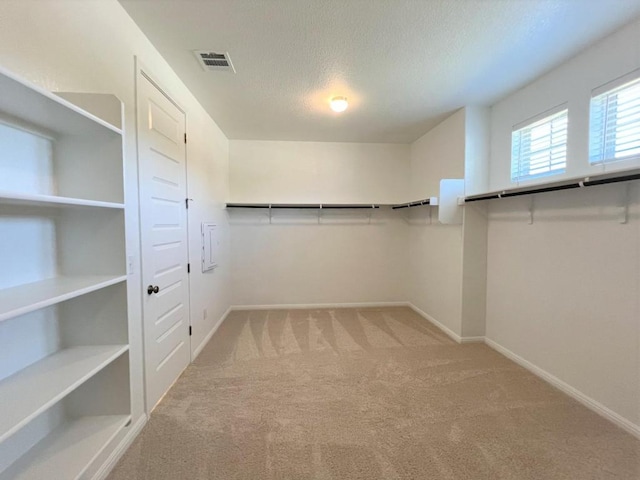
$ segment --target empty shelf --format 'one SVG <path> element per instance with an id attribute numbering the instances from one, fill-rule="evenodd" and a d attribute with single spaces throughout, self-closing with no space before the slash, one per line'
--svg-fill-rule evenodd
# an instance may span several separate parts
<path id="1" fill-rule="evenodd" d="M 586 187 L 640 180 L 640 173 L 636 172 L 627 174 L 607 174 L 558 182 L 539 185 L 534 185 L 526 187 L 508 189 L 497 192 L 492 192 L 484 194 L 472 195 L 465 197 L 464 201 L 467 203 L 486 200 L 497 199 L 551 192 L 573 189 L 581 189 Z"/>
<path id="2" fill-rule="evenodd" d="M 120 203 L 108 202 L 57 196 L 53 195 L 29 194 L 5 191 L 0 191 L 0 205 L 11 205 L 41 207 L 51 207 L 55 208 L 68 207 L 93 207 L 117 209 L 124 209 L 124 204 Z"/>
<path id="3" fill-rule="evenodd" d="M 126 275 L 119 276 L 96 276 L 58 277 L 0 290 L 0 321 L 14 317 L 52 305 L 126 280 Z"/>
<path id="4" fill-rule="evenodd" d="M 105 346 L 85 346 L 66 349 L 45 358 L 9 377 L 0 382 L 0 403 L 2 414 L 0 418 L 0 443 L 45 410 L 49 408 L 129 349 L 127 345 L 107 345 Z"/>
<path id="5" fill-rule="evenodd" d="M 0 122 L 12 124 L 14 119 L 18 125 L 28 128 L 32 125 L 35 130 L 44 130 L 53 134 L 85 135 L 98 134 L 122 135 L 122 130 L 87 112 L 66 100 L 42 88 L 28 83 L 5 70 L 0 68 L 0 90 L 3 94 L 0 98 L 0 118 Z"/>
<path id="6" fill-rule="evenodd" d="M 36 445 L 0 475 L 1 480 L 16 479 L 22 480 L 61 479 L 76 479 L 82 476 L 86 469 L 100 453 L 107 444 L 111 441 L 130 419 L 129 415 L 110 415 L 83 417 L 69 422 L 56 429 Z"/>

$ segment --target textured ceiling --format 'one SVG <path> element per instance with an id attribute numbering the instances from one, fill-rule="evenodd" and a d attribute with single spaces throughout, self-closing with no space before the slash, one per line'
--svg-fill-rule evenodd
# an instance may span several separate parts
<path id="1" fill-rule="evenodd" d="M 304 140 L 370 142 L 412 142 L 457 108 L 470 104 L 489 104 L 529 82 L 593 42 L 640 15 L 640 0 L 132 0 L 119 1 L 230 139 Z M 191 51 L 201 49 L 229 52 L 238 74 L 203 71 Z M 330 98 L 337 95 L 347 96 L 351 107 L 343 114 L 332 113 L 327 105 Z"/>

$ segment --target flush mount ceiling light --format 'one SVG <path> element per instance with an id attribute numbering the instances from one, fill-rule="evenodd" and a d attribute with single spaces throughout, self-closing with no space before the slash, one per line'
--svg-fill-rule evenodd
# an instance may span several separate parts
<path id="1" fill-rule="evenodd" d="M 330 104 L 331 109 L 335 112 L 342 112 L 346 110 L 348 106 L 347 98 L 342 96 L 332 97 Z"/>

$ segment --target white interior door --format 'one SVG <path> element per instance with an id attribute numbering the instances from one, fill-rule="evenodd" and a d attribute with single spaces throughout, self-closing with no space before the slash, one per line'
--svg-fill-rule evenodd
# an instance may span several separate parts
<path id="1" fill-rule="evenodd" d="M 146 397 L 147 411 L 151 411 L 160 399 L 190 362 L 189 325 L 189 305 L 187 219 L 186 200 L 187 196 L 186 175 L 185 115 L 142 71 L 138 70 L 137 86 L 139 175 L 142 267 Z"/>

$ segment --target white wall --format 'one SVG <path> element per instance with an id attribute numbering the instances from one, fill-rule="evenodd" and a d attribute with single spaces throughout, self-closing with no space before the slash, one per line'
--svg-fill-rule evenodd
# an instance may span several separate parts
<path id="1" fill-rule="evenodd" d="M 535 197 L 534 224 L 528 225 L 529 198 L 518 198 L 491 202 L 488 235 L 487 337 L 565 382 L 635 424 L 640 425 L 640 395 L 639 388 L 640 368 L 639 345 L 640 319 L 640 187 L 635 181 L 630 196 L 631 207 L 629 224 L 619 224 L 619 214 L 625 186 L 615 185 L 540 195 Z"/>
<path id="2" fill-rule="evenodd" d="M 479 203 L 467 203 L 464 208 L 462 257 L 463 257 L 462 288 L 461 298 L 462 306 L 461 316 L 462 320 L 461 336 L 466 338 L 473 337 L 481 337 L 485 335 L 486 317 L 486 284 L 488 237 L 487 205 Z"/>
<path id="3" fill-rule="evenodd" d="M 221 224 L 223 244 L 220 259 L 220 268 L 213 274 L 192 276 L 192 310 L 197 313 L 208 307 L 208 322 L 196 321 L 194 331 L 194 346 L 201 341 L 228 306 L 230 299 L 227 277 L 229 272 L 228 229 L 221 207 L 227 196 L 227 177 L 228 143 L 223 134 L 126 13 L 116 0 L 90 1 L 59 0 L 48 2 L 33 2 L 18 0 L 7 0 L 0 3 L 0 65 L 52 91 L 67 91 L 113 93 L 123 101 L 125 106 L 126 216 L 127 228 L 127 252 L 135 257 L 135 269 L 129 280 L 130 336 L 133 377 L 132 386 L 134 422 L 143 415 L 140 265 L 138 222 L 137 171 L 135 131 L 134 70 L 134 55 L 138 56 L 187 113 L 189 180 L 190 196 L 196 200 L 197 207 L 190 215 L 190 240 L 193 247 L 197 246 L 200 221 L 214 220 Z M 199 248 L 191 253 L 191 264 L 199 265 Z"/>
<path id="4" fill-rule="evenodd" d="M 437 209 L 433 210 L 431 225 L 426 220 L 429 207 L 418 207 L 410 212 L 413 218 L 412 223 L 409 228 L 407 299 L 415 306 L 432 317 L 458 336 L 462 333 L 461 293 L 462 289 L 462 225 L 442 225 L 437 222 Z M 441 178 L 463 178 L 465 161 L 465 110 L 459 110 L 411 145 L 410 182 L 410 190 L 415 200 L 439 195 L 439 183 Z M 417 221 L 421 216 L 424 221 Z"/>
<path id="5" fill-rule="evenodd" d="M 410 148 L 411 163 L 410 172 L 410 200 L 416 200 L 439 195 L 440 180 L 444 178 L 459 179 L 464 178 L 465 158 L 465 109 L 460 109 L 413 143 Z"/>
<path id="6" fill-rule="evenodd" d="M 317 223 L 316 212 L 289 212 L 284 216 L 277 212 L 272 223 L 240 220 L 232 213 L 232 274 L 233 304 L 238 305 L 282 305 L 397 302 L 405 300 L 405 270 L 406 226 L 396 213 L 375 212 L 369 225 L 367 213 L 357 212 L 323 213 L 322 224 Z"/>
<path id="7" fill-rule="evenodd" d="M 491 156 L 491 109 L 487 107 L 471 106 L 465 108 L 465 165 L 464 169 L 465 187 L 465 195 L 470 196 L 482 192 L 488 191 L 489 187 L 489 171 L 488 166 Z"/>
<path id="8" fill-rule="evenodd" d="M 404 301 L 406 228 L 403 219 L 396 213 L 376 211 L 369 221 L 369 212 L 357 211 L 323 212 L 319 223 L 317 211 L 274 211 L 271 225 L 265 211 L 242 212 L 232 211 L 230 215 L 232 226 L 232 281 L 233 301 L 234 305 L 317 304 L 387 302 Z M 234 202 L 276 203 L 397 203 L 406 199 L 409 157 L 409 145 L 263 141 L 230 141 L 230 171 L 231 196 Z"/>
<path id="9" fill-rule="evenodd" d="M 231 198 L 232 202 L 281 203 L 399 203 L 407 197 L 405 188 L 408 172 L 409 146 L 401 144 L 375 144 L 278 141 L 251 141 L 231 140 L 230 145 L 230 182 Z"/>
<path id="10" fill-rule="evenodd" d="M 485 335 L 486 293 L 487 245 L 487 209 L 484 203 L 469 203 L 464 207 L 463 236 L 462 335 L 464 337 L 479 337 Z M 491 121 L 491 109 L 487 107 L 469 106 L 465 108 L 465 159 L 464 163 L 465 195 L 469 196 L 487 189 L 489 176 L 487 166 L 490 159 Z"/>
<path id="11" fill-rule="evenodd" d="M 569 115 L 566 173 L 526 182 L 522 184 L 541 183 L 569 178 L 582 177 L 606 172 L 603 165 L 589 165 L 588 153 L 589 105 L 592 90 L 617 78 L 640 68 L 640 19 L 638 19 L 542 77 L 534 82 L 497 103 L 493 107 L 491 127 L 491 154 L 488 191 L 517 187 L 510 180 L 511 133 L 514 126 L 561 104 L 567 104 Z M 632 162 L 617 162 L 606 166 L 607 172 L 632 166 L 640 167 L 640 161 Z"/>
<path id="12" fill-rule="evenodd" d="M 640 228 L 638 220 L 639 185 L 636 181 L 631 188 L 631 216 L 628 224 L 622 225 L 618 222 L 619 207 L 625 203 L 623 184 L 493 201 L 489 206 L 487 288 L 487 337 L 591 398 L 638 428 L 640 424 Z M 588 109 L 591 89 L 640 67 L 640 21 L 635 21 L 523 89 L 497 103 L 492 109 L 492 128 L 490 190 L 509 187 L 510 134 L 512 126 L 533 115 L 564 102 L 569 104 L 568 178 L 593 173 L 597 168 L 588 166 Z M 528 225 L 528 211 L 532 197 L 534 202 L 534 224 Z"/>
<path id="13" fill-rule="evenodd" d="M 192 330 L 191 345 L 192 354 L 197 354 L 205 346 L 209 334 L 220 323 L 231 304 L 231 290 L 230 277 L 231 267 L 230 244 L 230 229 L 225 207 L 229 194 L 228 140 L 213 121 L 207 116 L 193 118 L 188 111 L 187 120 L 188 142 L 187 146 L 188 178 L 188 196 L 194 200 L 189 207 L 189 250 L 191 267 L 190 282 L 190 306 Z M 217 254 L 218 265 L 214 270 L 202 273 L 202 257 L 201 223 L 203 223 L 216 223 L 219 243 Z"/>

